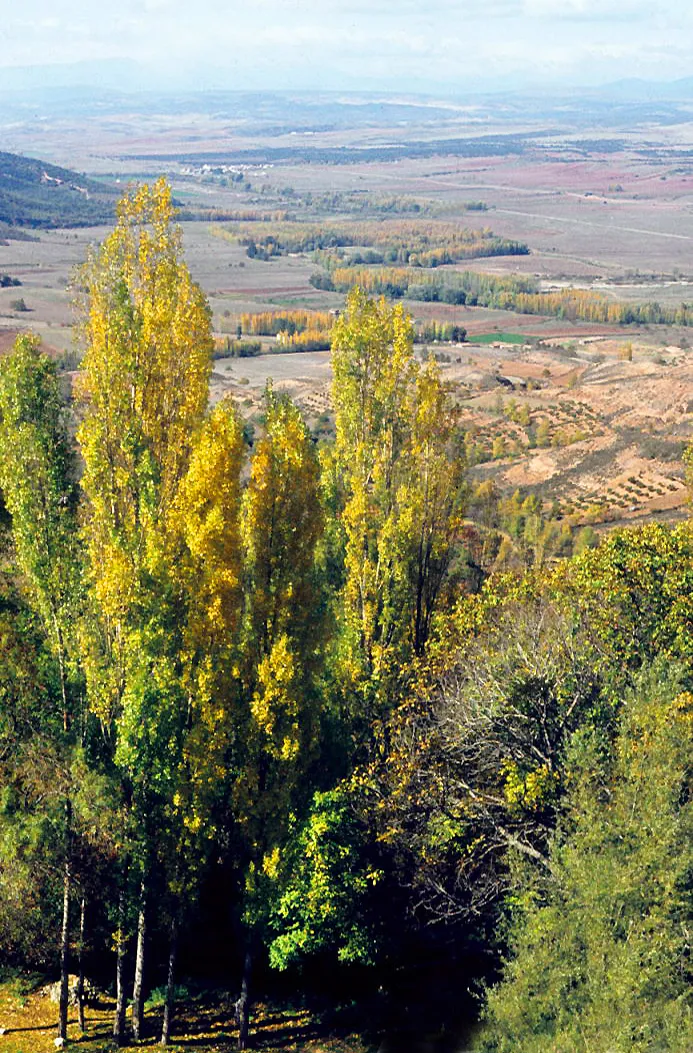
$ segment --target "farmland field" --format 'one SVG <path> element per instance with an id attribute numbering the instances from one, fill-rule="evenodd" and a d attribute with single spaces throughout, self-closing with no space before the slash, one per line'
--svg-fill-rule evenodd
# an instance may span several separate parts
<path id="1" fill-rule="evenodd" d="M 421 340 L 419 354 L 434 353 L 458 400 L 463 424 L 478 447 L 474 478 L 493 478 L 503 493 L 520 487 L 560 506 L 577 523 L 601 524 L 683 514 L 685 497 L 680 452 L 691 433 L 693 378 L 689 349 L 693 330 L 676 324 L 610 325 L 576 317 L 519 313 L 490 304 L 443 302 L 443 290 L 458 286 L 464 272 L 529 283 L 537 292 L 561 294 L 570 288 L 608 303 L 639 304 L 654 301 L 672 315 L 693 297 L 693 138 L 688 104 L 672 104 L 667 120 L 652 122 L 644 111 L 560 109 L 534 112 L 529 100 L 513 108 L 493 100 L 441 107 L 409 105 L 409 121 L 360 119 L 358 105 L 340 108 L 336 101 L 320 101 L 336 118 L 311 127 L 309 102 L 269 123 L 235 114 L 233 97 L 214 111 L 194 103 L 174 120 L 163 108 L 106 113 L 86 119 L 63 114 L 53 122 L 14 121 L 5 128 L 6 147 L 78 168 L 123 187 L 131 180 L 167 175 L 184 210 L 183 235 L 187 261 L 210 301 L 219 346 L 239 333 L 241 315 L 269 311 L 339 311 L 345 294 L 330 287 L 332 277 L 364 258 L 368 273 L 376 273 L 379 253 L 419 251 L 424 237 L 433 253 L 449 252 L 460 231 L 490 231 L 495 238 L 526 247 L 521 252 L 457 259 L 430 268 L 409 257 L 409 282 L 437 284 L 439 300 L 402 298 L 420 333 L 466 331 L 466 343 Z M 71 274 L 106 228 L 42 231 L 36 241 L 9 241 L 0 247 L 0 271 L 21 280 L 21 288 L 0 288 L 0 346 L 8 346 L 17 330 L 32 328 L 57 352 L 68 351 L 72 343 Z M 217 360 L 212 381 L 213 398 L 230 392 L 251 420 L 259 415 L 262 390 L 269 379 L 294 394 L 313 426 L 329 427 L 331 376 L 327 351 Z M 338 234 L 347 247 L 291 250 L 291 242 L 321 228 Z M 276 336 L 261 336 L 261 351 L 278 351 Z M 501 435 L 506 456 L 490 456 L 494 438 Z M 288 246 L 265 244 L 280 231 Z"/>

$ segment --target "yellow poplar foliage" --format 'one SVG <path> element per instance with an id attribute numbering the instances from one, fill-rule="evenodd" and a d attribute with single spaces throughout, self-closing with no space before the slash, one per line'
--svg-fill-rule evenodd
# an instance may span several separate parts
<path id="1" fill-rule="evenodd" d="M 308 329 L 302 332 L 298 332 L 291 334 L 284 332 L 280 332 L 277 336 L 277 344 L 290 349 L 303 350 L 328 350 L 330 346 L 330 337 L 329 332 L 316 329 Z"/>
<path id="2" fill-rule="evenodd" d="M 181 810 L 190 829 L 203 824 L 209 837 L 212 828 L 208 805 L 225 776 L 229 744 L 233 736 L 237 702 L 238 644 L 243 602 L 240 528 L 241 474 L 244 452 L 241 424 L 233 402 L 224 400 L 213 409 L 204 422 L 178 495 L 176 524 L 182 545 L 175 571 L 180 584 L 180 595 L 187 598 L 187 618 L 183 635 L 182 678 L 193 716 L 185 745 L 186 795 L 181 798 Z"/>
<path id="3" fill-rule="evenodd" d="M 383 682 L 413 653 L 422 653 L 446 574 L 454 533 L 458 526 L 462 488 L 461 462 L 452 448 L 454 413 L 433 361 L 421 370 L 414 358 L 412 323 L 401 307 L 373 301 L 357 288 L 348 297 L 346 310 L 334 326 L 332 351 L 336 432 L 336 459 L 342 474 L 345 497 L 342 520 L 346 534 L 345 583 L 342 599 L 347 639 L 345 676 L 353 681 Z"/>
<path id="4" fill-rule="evenodd" d="M 319 493 L 319 469 L 314 447 L 298 409 L 288 398 L 274 395 L 271 390 L 267 393 L 265 434 L 256 446 L 243 503 L 242 533 L 246 555 L 246 614 L 244 680 L 249 703 L 246 743 L 249 755 L 243 779 L 237 789 L 237 810 L 246 826 L 252 854 L 257 861 L 282 841 L 296 784 L 312 755 L 316 731 L 315 694 L 312 678 L 323 642 L 320 611 L 320 593 L 316 570 L 316 550 L 323 531 L 323 516 Z"/>
<path id="5" fill-rule="evenodd" d="M 250 601 L 250 647 L 258 660 L 269 654 L 276 639 L 285 631 L 307 654 L 310 650 L 310 630 L 316 599 L 315 550 L 323 528 L 323 518 L 319 495 L 319 466 L 310 435 L 296 406 L 288 399 L 269 392 L 267 402 L 265 435 L 256 445 L 243 507 L 243 534 L 248 572 L 252 582 Z"/>
<path id="6" fill-rule="evenodd" d="M 86 536 L 98 600 L 106 614 L 120 617 L 132 604 L 139 569 L 149 559 L 157 559 L 156 550 L 189 460 L 192 440 L 201 423 L 206 407 L 213 346 L 208 305 L 183 260 L 180 229 L 174 225 L 170 188 L 162 179 L 153 186 L 142 186 L 120 200 L 116 228 L 90 257 L 79 275 L 82 294 L 80 333 L 85 350 L 78 390 L 85 409 L 78 435 L 85 466 L 83 486 L 88 503 Z"/>
<path id="7" fill-rule="evenodd" d="M 456 222 L 438 220 L 427 217 L 425 222 L 406 220 L 379 219 L 375 221 L 351 221 L 311 223 L 300 221 L 263 220 L 259 214 L 248 218 L 255 221 L 230 227 L 214 229 L 216 233 L 247 245 L 253 243 L 271 255 L 296 252 L 330 251 L 336 246 L 373 247 L 392 255 L 397 261 L 421 267 L 434 267 L 464 259 L 528 251 L 525 245 L 495 236 L 489 228 L 471 229 Z"/>
<path id="8" fill-rule="evenodd" d="M 301 728 L 299 722 L 301 714 L 302 685 L 301 670 L 287 633 L 282 633 L 274 642 L 270 651 L 260 662 L 257 671 L 258 686 L 251 702 L 251 711 L 254 722 L 263 734 L 266 751 L 275 759 L 286 762 L 296 761 L 301 747 Z"/>
<path id="9" fill-rule="evenodd" d="M 242 577 L 239 515 L 241 492 L 241 472 L 244 450 L 241 425 L 234 404 L 229 400 L 222 400 L 209 415 L 201 430 L 180 489 L 177 506 L 180 534 L 185 540 L 187 555 L 188 590 L 195 593 L 194 609 L 199 619 L 193 628 L 200 647 L 207 651 L 223 645 L 238 632 L 242 599 Z"/>
<path id="10" fill-rule="evenodd" d="M 397 551 L 401 538 L 400 510 L 396 498 L 401 479 L 395 477 L 407 439 L 407 401 L 417 371 L 412 354 L 413 337 L 411 323 L 400 306 L 391 309 L 383 300 L 376 304 L 357 289 L 349 297 L 345 314 L 338 320 L 333 337 L 333 354 L 336 454 L 347 477 L 347 496 L 343 517 L 347 538 L 345 565 L 344 614 L 354 637 L 352 674 L 359 675 L 359 667 L 364 662 L 366 675 L 378 677 L 382 673 L 398 628 L 397 621 L 405 606 L 408 589 L 408 567 Z"/>
<path id="11" fill-rule="evenodd" d="M 294 311 L 276 311 L 249 313 L 240 314 L 240 323 L 244 333 L 255 335 L 277 335 L 284 332 L 291 333 L 301 333 L 308 330 L 323 333 L 331 329 L 334 322 L 334 316 L 328 312 L 301 310 Z"/>
<path id="12" fill-rule="evenodd" d="M 335 288 L 341 290 L 347 290 L 357 287 L 362 290 L 376 293 L 385 290 L 386 286 L 394 286 L 406 289 L 408 285 L 420 279 L 419 275 L 412 268 L 404 267 L 338 267 L 333 270 L 331 275 Z"/>

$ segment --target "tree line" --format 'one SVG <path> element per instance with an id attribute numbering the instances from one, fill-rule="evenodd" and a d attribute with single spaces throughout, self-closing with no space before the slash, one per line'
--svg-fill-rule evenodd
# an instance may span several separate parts
<path id="1" fill-rule="evenodd" d="M 312 253 L 316 263 L 328 269 L 370 263 L 404 265 L 420 268 L 432 268 L 466 259 L 503 255 L 526 255 L 529 251 L 527 244 L 495 235 L 489 228 L 471 229 L 449 221 L 430 219 L 425 222 L 386 219 L 377 221 L 321 222 L 292 221 L 265 223 L 255 223 L 251 226 L 238 225 L 219 229 L 217 233 L 245 245 L 249 256 L 266 260 L 290 253 Z"/>
<path id="2" fill-rule="evenodd" d="M 618 325 L 673 325 L 688 326 L 693 324 L 693 312 L 689 303 L 667 306 L 654 301 L 642 302 L 627 302 L 615 300 L 605 294 L 586 289 L 569 288 L 557 291 L 540 291 L 537 280 L 521 276 L 498 276 L 469 271 L 447 272 L 443 278 L 433 274 L 422 275 L 420 270 L 411 267 L 393 266 L 345 266 L 342 260 L 327 273 L 317 272 L 309 280 L 317 288 L 345 292 L 354 287 L 366 289 L 369 293 L 426 302 L 439 302 L 514 311 L 525 314 L 549 315 L 566 320 Z"/>

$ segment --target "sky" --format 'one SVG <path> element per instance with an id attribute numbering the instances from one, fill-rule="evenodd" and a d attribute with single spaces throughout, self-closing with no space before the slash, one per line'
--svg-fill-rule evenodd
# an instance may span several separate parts
<path id="1" fill-rule="evenodd" d="M 693 4 L 688 0 L 244 0 L 117 0 L 105 10 L 93 0 L 0 0 L 0 70 L 5 87 L 18 67 L 60 66 L 64 82 L 84 80 L 125 88 L 268 90 L 297 89 L 419 91 L 460 91 L 602 84 L 623 79 L 669 80 L 693 75 Z"/>

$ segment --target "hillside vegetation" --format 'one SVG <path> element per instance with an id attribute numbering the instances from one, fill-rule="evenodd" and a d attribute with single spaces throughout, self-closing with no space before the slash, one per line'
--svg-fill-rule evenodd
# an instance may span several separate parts
<path id="1" fill-rule="evenodd" d="M 107 186 L 72 171 L 37 160 L 10 153 L 0 152 L 0 225 L 6 224 L 10 227 L 42 228 L 88 226 L 109 222 L 114 214 L 115 192 Z M 10 236 L 6 230 L 4 236 Z"/>

